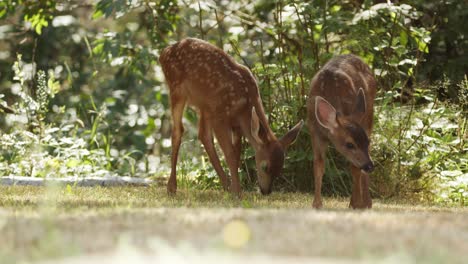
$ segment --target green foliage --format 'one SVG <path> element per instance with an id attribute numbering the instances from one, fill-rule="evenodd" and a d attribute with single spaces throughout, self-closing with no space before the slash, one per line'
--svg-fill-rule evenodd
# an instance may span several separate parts
<path id="1" fill-rule="evenodd" d="M 100 165 L 107 163 L 107 158 L 99 151 L 90 150 L 90 146 L 81 138 L 75 136 L 80 129 L 78 123 L 69 122 L 60 124 L 46 122 L 46 116 L 49 112 L 50 99 L 58 92 L 57 85 L 53 77 L 47 77 L 44 71 L 38 71 L 36 79 L 35 95 L 32 94 L 32 89 L 28 89 L 28 85 L 31 81 L 24 80 L 28 73 L 24 69 L 25 62 L 21 60 L 22 56 L 18 54 L 18 59 L 14 65 L 15 75 L 13 79 L 19 82 L 13 84 L 18 99 L 13 107 L 16 111 L 5 120 L 7 125 L 11 128 L 8 133 L 2 133 L 0 138 L 1 152 L 1 165 L 0 170 L 2 175 L 25 175 L 38 177 L 55 176 L 55 177 L 88 175 L 94 173 L 107 174 Z"/>
<path id="2" fill-rule="evenodd" d="M 468 86 L 466 78 L 466 42 L 463 37 L 466 9 L 460 1 L 429 2 L 418 0 L 407 1 L 403 4 L 373 4 L 368 0 L 359 5 L 352 1 L 300 1 L 290 0 L 268 1 L 119 1 L 100 0 L 87 5 L 73 2 L 10 0 L 0 3 L 0 19 L 10 22 L 0 28 L 0 67 L 5 70 L 0 77 L 0 105 L 3 112 L 0 117 L 2 152 L 0 163 L 2 175 L 21 174 L 36 176 L 65 175 L 112 174 L 146 176 L 168 175 L 170 154 L 170 115 L 167 91 L 157 58 L 163 48 L 175 41 L 189 36 L 202 38 L 222 48 L 238 61 L 250 67 L 257 78 L 263 102 L 273 131 L 280 136 L 301 119 L 306 120 L 306 103 L 310 80 L 323 64 L 336 54 L 353 53 L 361 56 L 373 69 L 379 83 L 372 154 L 378 165 L 372 181 L 372 191 L 375 196 L 397 196 L 418 193 L 423 197 L 438 197 L 439 201 L 465 202 L 466 178 Z M 204 152 L 196 138 L 196 114 L 189 110 L 184 117 L 186 132 L 179 159 L 180 186 L 196 186 L 201 189 L 220 188 L 215 172 L 204 158 Z M 312 152 L 308 130 L 304 128 L 296 143 L 289 149 L 283 174 L 274 186 L 278 189 L 311 191 L 312 186 Z M 328 155 L 323 191 L 330 195 L 349 195 L 351 181 L 346 161 L 331 148 Z M 255 189 L 255 166 L 252 149 L 245 143 L 240 174 L 244 189 Z"/>
<path id="3" fill-rule="evenodd" d="M 394 94 L 388 92 L 377 98 L 380 102 L 376 117 L 373 156 L 378 158 L 377 162 L 381 171 L 375 173 L 377 181 L 382 182 L 376 186 L 382 187 L 378 192 L 385 195 L 394 196 L 418 192 L 422 190 L 430 190 L 436 194 L 442 194 L 447 198 L 446 188 L 443 192 L 437 185 L 446 186 L 453 178 L 449 179 L 446 175 L 460 175 L 456 178 L 463 183 L 463 174 L 467 172 L 468 157 L 466 151 L 468 146 L 465 141 L 466 130 L 460 129 L 467 120 L 466 116 L 461 115 L 461 111 L 449 105 L 444 104 L 431 96 L 425 95 L 425 99 L 432 102 L 419 106 L 414 104 L 404 105 L 393 101 Z"/>
<path id="4" fill-rule="evenodd" d="M 468 42 L 463 32 L 466 32 L 466 26 L 468 14 L 468 9 L 466 9 L 466 2 L 461 0 L 435 1 L 413 0 L 413 5 L 424 14 L 418 22 L 425 27 L 430 29 L 432 40 L 429 45 L 429 53 L 425 55 L 426 60 L 420 70 L 430 81 L 435 82 L 442 80 L 447 76 L 452 82 L 443 95 L 452 99 L 457 97 L 458 91 L 457 84 L 463 80 L 468 68 Z"/>
<path id="5" fill-rule="evenodd" d="M 352 20 L 351 35 L 353 39 L 359 39 L 359 43 L 350 43 L 349 48 L 353 53 L 357 53 L 366 60 L 372 67 L 384 89 L 403 89 L 408 81 L 415 77 L 415 68 L 422 60 L 422 55 L 428 52 L 428 44 L 431 39 L 429 30 L 416 24 L 422 14 L 412 7 L 405 4 L 399 5 L 377 4 L 356 14 Z M 357 36 L 369 36 L 360 39 Z"/>

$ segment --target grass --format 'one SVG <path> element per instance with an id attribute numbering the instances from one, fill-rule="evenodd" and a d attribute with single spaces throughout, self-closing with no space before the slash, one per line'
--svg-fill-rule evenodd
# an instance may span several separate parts
<path id="1" fill-rule="evenodd" d="M 283 193 L 275 192 L 268 196 L 264 196 L 256 192 L 244 192 L 241 200 L 229 193 L 217 190 L 209 190 L 179 189 L 176 195 L 172 196 L 168 195 L 165 188 L 160 186 L 142 187 L 68 187 L 0 186 L 0 207 L 12 209 L 16 211 L 34 211 L 42 205 L 53 205 L 61 211 L 79 211 L 91 209 L 96 210 L 103 209 L 128 208 L 179 207 L 198 208 L 217 208 L 222 207 L 231 208 L 235 207 L 250 208 L 310 208 L 313 197 L 311 193 Z M 425 203 L 416 204 L 412 201 L 390 200 L 374 200 L 374 210 L 421 210 L 440 211 L 461 210 L 464 207 L 432 205 Z M 329 210 L 340 210 L 348 208 L 348 198 L 324 198 L 324 205 Z"/>
<path id="2" fill-rule="evenodd" d="M 49 263 L 153 263 L 166 262 L 160 256 L 201 256 L 216 259 L 228 256 L 232 259 L 249 263 L 247 256 L 263 256 L 265 262 L 284 260 L 289 262 L 294 258 L 305 258 L 296 263 L 306 263 L 315 259 L 319 262 L 354 261 L 374 263 L 461 263 L 468 255 L 466 248 L 468 241 L 468 208 L 435 206 L 394 201 L 375 201 L 373 210 L 359 211 L 348 210 L 348 198 L 326 198 L 323 203 L 326 209 L 318 211 L 311 209 L 312 195 L 303 193 L 274 193 L 268 197 L 247 191 L 240 200 L 220 190 L 201 190 L 182 189 L 174 196 L 167 196 L 164 186 L 143 187 L 54 187 L 2 186 L 0 191 L 0 263 L 16 263 L 20 261 L 40 261 L 46 259 L 58 259 Z M 243 220 L 252 236 L 245 246 L 239 249 L 232 249 L 223 242 L 223 228 L 231 221 L 238 219 Z M 73 257 L 70 262 L 63 257 Z"/>

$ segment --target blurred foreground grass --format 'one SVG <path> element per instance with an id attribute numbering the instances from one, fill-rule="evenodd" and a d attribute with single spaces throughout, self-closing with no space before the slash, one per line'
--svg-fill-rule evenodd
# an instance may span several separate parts
<path id="1" fill-rule="evenodd" d="M 175 257 L 185 263 L 200 263 L 189 259 L 193 256 L 216 260 L 222 257 L 229 257 L 237 261 L 231 262 L 259 263 L 283 260 L 290 262 L 292 257 L 299 263 L 309 263 L 313 260 L 320 262 L 343 263 L 363 262 L 372 263 L 461 263 L 468 257 L 468 208 L 432 206 L 401 201 L 375 201 L 373 210 L 355 211 L 347 209 L 348 198 L 328 198 L 323 202 L 326 209 L 318 211 L 311 209 L 312 194 L 294 193 L 274 193 L 269 196 L 248 192 L 239 200 L 228 193 L 216 190 L 203 191 L 184 189 L 172 197 L 167 195 L 164 187 L 52 187 L 2 186 L 0 193 L 0 263 L 35 262 L 50 259 L 55 263 L 180 263 L 160 256 Z M 248 240 L 232 249 L 226 241 L 226 233 L 236 234 L 236 230 L 224 231 L 234 220 L 247 234 Z M 242 258 L 262 256 L 249 261 Z"/>

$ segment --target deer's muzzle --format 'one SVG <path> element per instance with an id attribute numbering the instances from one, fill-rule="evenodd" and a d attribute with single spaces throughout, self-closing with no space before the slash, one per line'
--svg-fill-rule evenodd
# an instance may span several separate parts
<path id="1" fill-rule="evenodd" d="M 368 163 L 361 167 L 361 169 L 367 173 L 371 173 L 374 169 L 374 164 L 371 162 Z"/>

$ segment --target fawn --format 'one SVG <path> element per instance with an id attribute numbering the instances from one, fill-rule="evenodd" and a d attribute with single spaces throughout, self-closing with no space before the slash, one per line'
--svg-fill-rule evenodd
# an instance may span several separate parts
<path id="1" fill-rule="evenodd" d="M 354 209 L 359 208 L 372 208 L 372 202 L 369 191 L 369 173 L 373 171 L 374 166 L 369 154 L 370 135 L 372 130 L 373 120 L 373 104 L 376 92 L 376 82 L 369 68 L 359 57 L 352 55 L 341 55 L 330 60 L 314 77 L 311 82 L 311 88 L 307 104 L 308 120 L 308 125 L 311 137 L 314 154 L 314 174 L 315 192 L 313 207 L 322 208 L 321 189 L 326 149 L 330 141 L 335 146 L 336 150 L 346 157 L 350 164 L 353 181 L 352 194 L 349 206 Z"/>
<path id="2" fill-rule="evenodd" d="M 258 172 L 258 181 L 262 194 L 269 194 L 271 190 L 273 179 L 279 176 L 283 165 L 286 148 L 294 141 L 303 125 L 302 120 L 281 138 L 277 139 L 270 128 L 262 104 L 256 80 L 248 68 L 235 62 L 233 58 L 228 55 L 222 50 L 202 40 L 191 38 L 187 38 L 164 49 L 161 54 L 159 60 L 169 88 L 173 127 L 172 134 L 171 174 L 167 184 L 168 193 L 175 193 L 177 188 L 176 177 L 176 167 L 179 149 L 183 132 L 182 117 L 186 103 L 195 108 L 198 114 L 198 137 L 203 145 L 224 189 L 230 188 L 233 193 L 240 195 L 241 189 L 238 173 L 241 151 L 241 137 L 244 136 L 255 150 L 256 167 Z M 221 165 L 213 143 L 214 134 L 224 154 L 233 182 L 229 184 L 228 179 Z"/>

